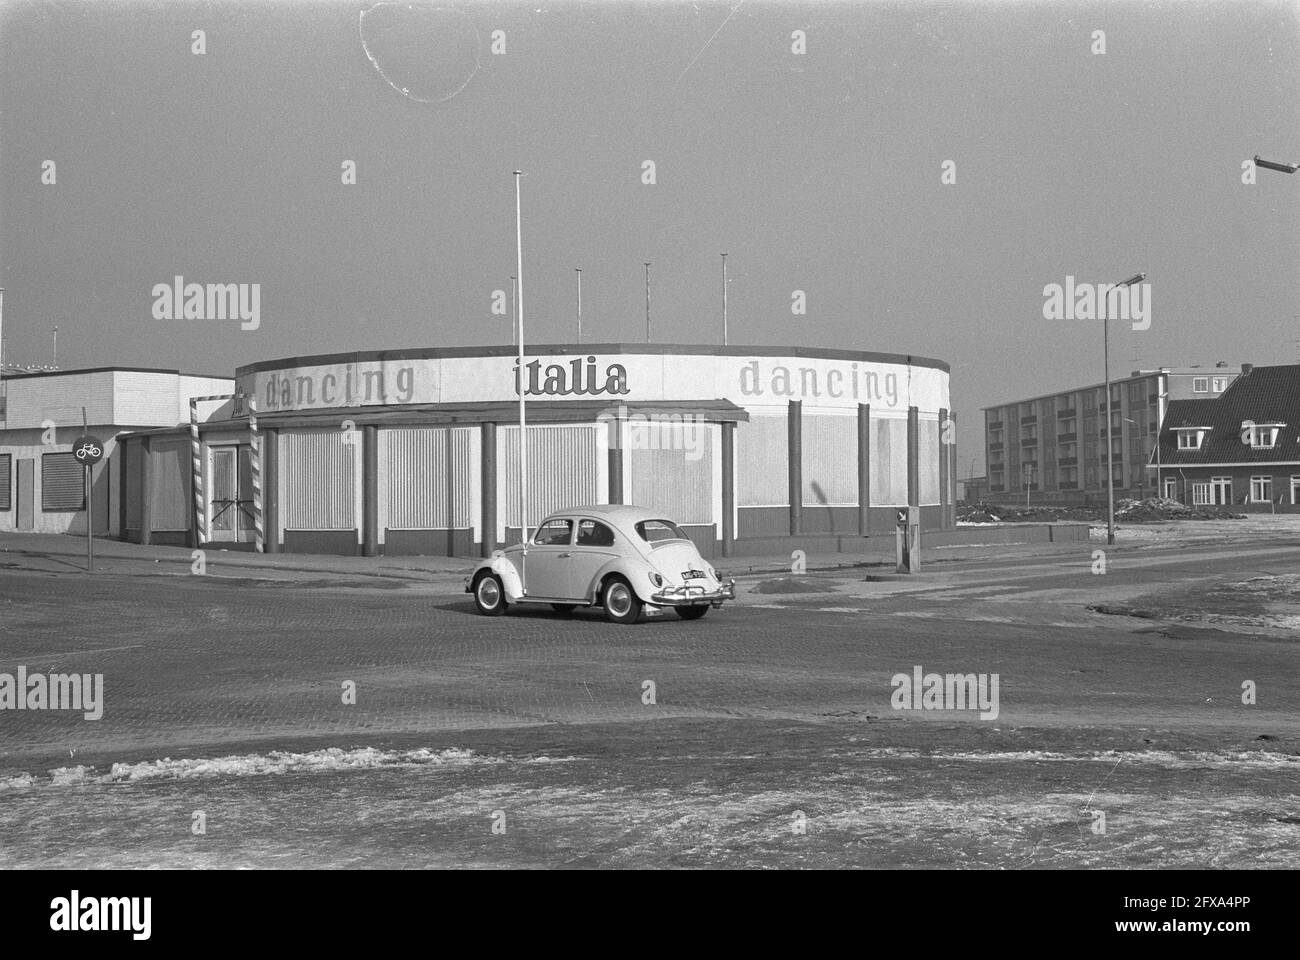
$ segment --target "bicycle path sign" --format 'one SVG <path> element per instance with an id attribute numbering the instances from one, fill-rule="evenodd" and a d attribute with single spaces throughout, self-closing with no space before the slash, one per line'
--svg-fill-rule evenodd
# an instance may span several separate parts
<path id="1" fill-rule="evenodd" d="M 103 443 L 96 437 L 86 434 L 77 438 L 72 445 L 72 453 L 77 462 L 85 466 L 90 466 L 101 461 L 103 454 Z"/>

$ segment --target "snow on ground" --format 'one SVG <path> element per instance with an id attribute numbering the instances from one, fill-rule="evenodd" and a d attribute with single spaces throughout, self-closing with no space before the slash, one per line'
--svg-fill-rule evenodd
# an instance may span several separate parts
<path id="1" fill-rule="evenodd" d="M 417 768 L 433 766 L 462 766 L 505 763 L 502 758 L 476 755 L 473 751 L 453 748 L 441 750 L 422 749 L 405 751 L 383 750 L 368 747 L 349 750 L 330 748 L 303 753 L 272 751 L 267 754 L 247 754 L 222 757 L 173 760 L 169 758 L 132 763 L 114 763 L 107 772 L 97 772 L 93 767 L 81 765 L 52 769 L 47 779 L 39 779 L 27 773 L 0 779 L 0 790 L 20 790 L 36 786 L 73 786 L 159 780 L 182 780 L 202 778 L 260 776 L 299 773 L 328 773 L 371 770 L 378 768 Z M 562 762 L 558 758 L 540 757 L 528 762 Z"/>

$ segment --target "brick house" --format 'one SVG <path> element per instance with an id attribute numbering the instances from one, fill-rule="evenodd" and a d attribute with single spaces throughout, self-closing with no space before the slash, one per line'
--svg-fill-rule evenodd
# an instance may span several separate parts
<path id="1" fill-rule="evenodd" d="M 1243 363 L 1242 372 L 1221 395 L 1210 399 L 1181 399 L 1170 402 L 1156 452 L 1147 468 L 1156 475 L 1157 490 L 1188 505 L 1232 505 L 1246 512 L 1300 513 L 1300 365 L 1254 367 Z"/>

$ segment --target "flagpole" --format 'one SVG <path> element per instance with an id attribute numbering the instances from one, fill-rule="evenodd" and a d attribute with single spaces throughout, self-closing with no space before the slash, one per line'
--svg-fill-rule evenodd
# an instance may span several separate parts
<path id="1" fill-rule="evenodd" d="M 526 563 L 528 534 L 527 499 L 527 460 L 525 395 L 527 387 L 524 364 L 524 325 L 522 255 L 522 232 L 520 186 L 521 170 L 513 172 L 516 189 L 517 277 L 518 287 L 517 305 L 518 317 L 518 353 L 517 357 L 519 400 L 519 498 L 521 529 L 522 562 Z M 526 573 L 523 579 L 526 594 Z"/>

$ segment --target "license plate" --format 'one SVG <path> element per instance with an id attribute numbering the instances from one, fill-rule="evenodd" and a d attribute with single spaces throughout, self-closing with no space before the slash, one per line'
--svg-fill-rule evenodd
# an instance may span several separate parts
<path id="1" fill-rule="evenodd" d="M 704 572 L 699 570 L 692 569 L 683 572 L 682 576 L 684 580 L 697 579 L 701 579 L 705 578 Z"/>

